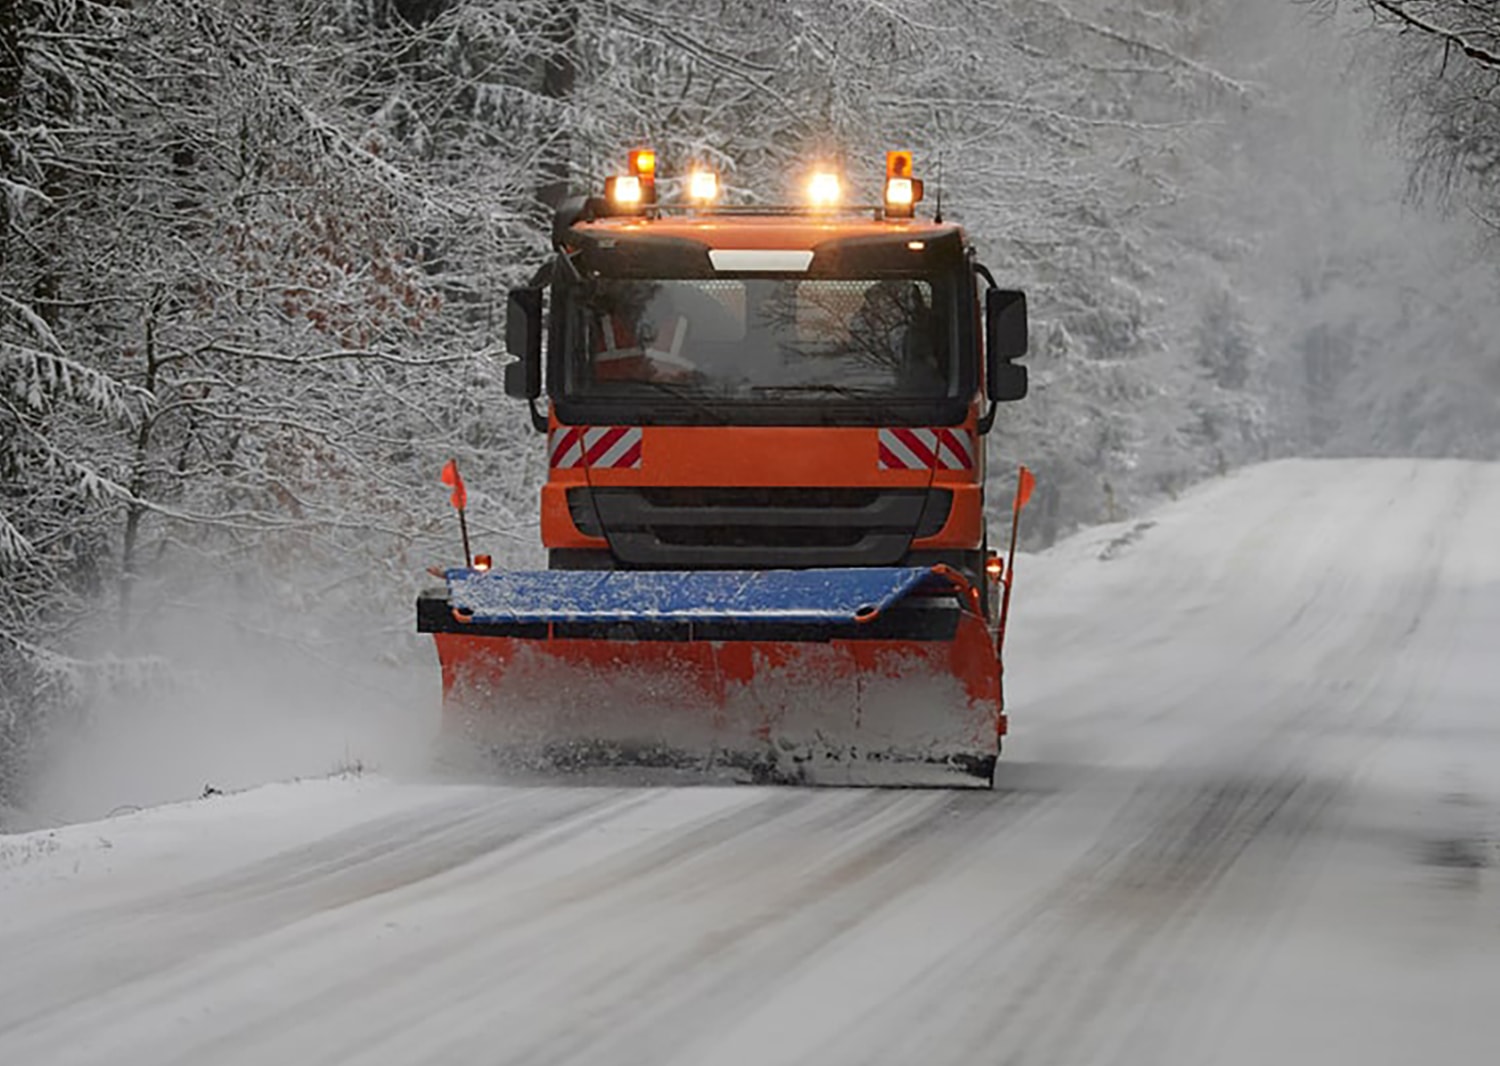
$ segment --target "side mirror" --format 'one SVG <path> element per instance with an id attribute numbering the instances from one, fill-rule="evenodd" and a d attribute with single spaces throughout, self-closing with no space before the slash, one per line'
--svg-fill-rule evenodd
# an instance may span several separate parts
<path id="1" fill-rule="evenodd" d="M 542 291 L 539 287 L 510 290 L 507 307 L 506 342 L 508 352 L 519 359 L 505 367 L 504 385 L 507 395 L 519 399 L 534 400 L 541 395 Z"/>
<path id="2" fill-rule="evenodd" d="M 1025 368 L 1013 365 L 1012 361 L 1025 355 L 1029 345 L 1026 293 L 1015 290 L 991 289 L 986 292 L 986 360 L 987 394 L 992 401 L 1003 402 L 1021 399 L 1027 394 L 1027 373 Z"/>

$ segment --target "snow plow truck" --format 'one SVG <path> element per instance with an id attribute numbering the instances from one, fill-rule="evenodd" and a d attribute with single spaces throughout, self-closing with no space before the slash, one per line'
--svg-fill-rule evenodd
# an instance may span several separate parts
<path id="1" fill-rule="evenodd" d="M 444 683 L 444 731 L 508 764 L 551 769 L 604 765 L 672 767 L 759 781 L 874 785 L 990 785 L 1006 729 L 1000 660 L 1012 570 L 985 534 L 985 443 L 999 404 L 1026 396 L 1026 296 L 998 285 L 959 226 L 916 209 L 924 194 L 909 152 L 888 152 L 883 199 L 867 206 L 844 205 L 839 174 L 825 169 L 807 175 L 805 203 L 777 207 L 726 206 L 714 172 L 658 176 L 654 152 L 640 148 L 601 193 L 565 202 L 554 218 L 553 253 L 529 285 L 508 294 L 506 393 L 527 403 L 535 431 L 545 435 L 548 472 L 539 507 L 547 570 L 516 572 L 470 556 L 418 599 L 418 629 L 434 635 Z"/>

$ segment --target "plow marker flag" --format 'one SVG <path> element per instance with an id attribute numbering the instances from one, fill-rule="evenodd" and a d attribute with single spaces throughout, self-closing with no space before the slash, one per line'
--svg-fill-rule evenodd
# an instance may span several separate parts
<path id="1" fill-rule="evenodd" d="M 1004 576 L 1004 587 L 1000 621 L 996 643 L 997 660 L 1001 659 L 1011 598 L 1011 594 L 1014 577 L 1014 564 L 1020 515 L 1030 499 L 1036 484 L 1035 476 L 1024 464 L 1018 467 L 1018 479 L 1014 500 L 1012 526 L 1008 556 Z"/>
<path id="2" fill-rule="evenodd" d="M 1035 485 L 1035 477 L 1026 466 L 1022 465 L 1019 469 L 1018 483 L 1014 506 L 1015 515 L 1018 515 L 1028 503 Z"/>
<path id="3" fill-rule="evenodd" d="M 450 502 L 458 513 L 461 531 L 465 568 L 470 567 L 472 559 L 465 515 L 467 500 L 466 488 L 457 466 L 456 459 L 450 459 L 443 468 L 440 475 L 442 483 L 452 487 Z"/>

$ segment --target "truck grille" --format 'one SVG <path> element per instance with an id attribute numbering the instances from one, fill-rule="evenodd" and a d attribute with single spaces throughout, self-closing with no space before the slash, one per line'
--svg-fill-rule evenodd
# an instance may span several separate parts
<path id="1" fill-rule="evenodd" d="M 574 522 L 584 534 L 606 537 L 616 558 L 624 565 L 644 567 L 740 567 L 747 568 L 896 565 L 907 552 L 913 538 L 935 535 L 946 523 L 953 501 L 949 490 L 899 490 L 824 488 L 675 488 L 572 488 L 567 497 Z"/>

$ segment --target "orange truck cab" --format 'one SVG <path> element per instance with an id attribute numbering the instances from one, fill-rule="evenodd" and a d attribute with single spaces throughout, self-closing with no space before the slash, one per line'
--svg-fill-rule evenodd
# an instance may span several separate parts
<path id="1" fill-rule="evenodd" d="M 549 472 L 541 503 L 541 535 L 553 569 L 747 569 L 948 564 L 985 589 L 984 438 L 993 423 L 995 403 L 1025 396 L 1026 320 L 1024 294 L 997 288 L 959 226 L 886 209 L 720 210 L 701 204 L 682 214 L 595 198 L 565 206 L 556 223 L 556 256 L 545 271 L 550 314 L 542 356 L 542 288 L 515 291 L 510 302 L 511 348 L 521 361 L 508 368 L 507 391 L 530 402 L 539 399 L 544 365 L 549 409 L 533 416 L 548 437 Z"/>

